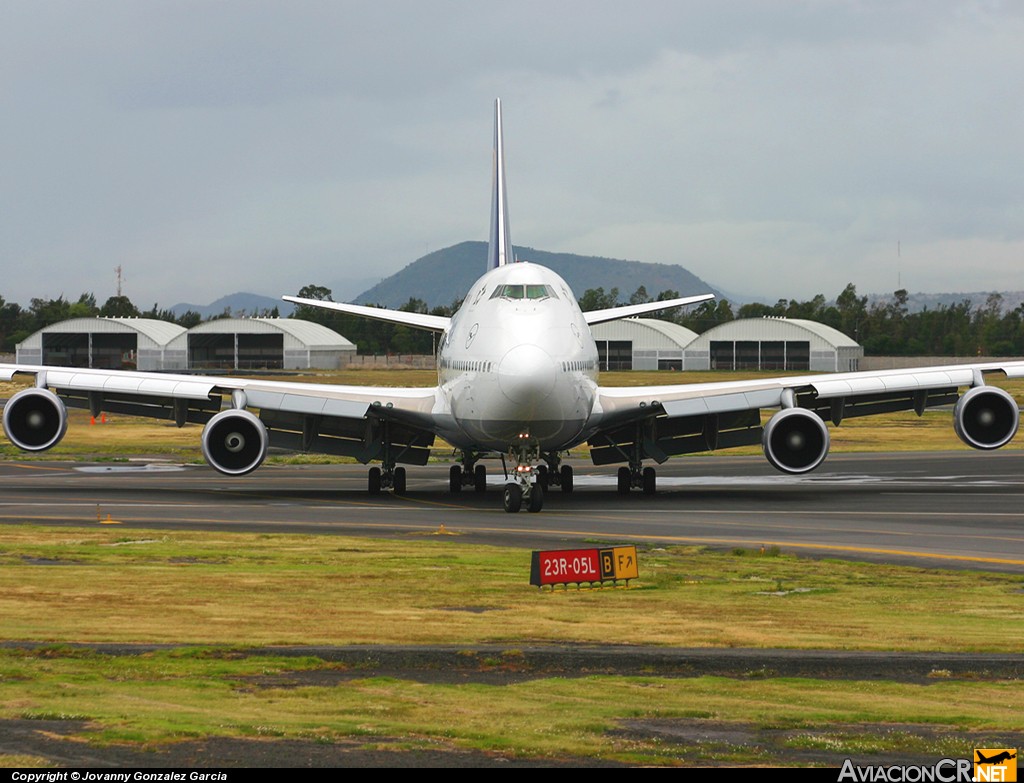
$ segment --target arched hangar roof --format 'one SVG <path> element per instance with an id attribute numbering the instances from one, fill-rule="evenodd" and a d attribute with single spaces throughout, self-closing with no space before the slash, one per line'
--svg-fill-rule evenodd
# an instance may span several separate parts
<path id="1" fill-rule="evenodd" d="M 253 318 L 224 318 L 203 322 L 189 330 L 189 334 L 210 333 L 264 333 L 281 332 L 310 348 L 355 349 L 355 345 L 338 333 L 322 325 L 309 321 L 287 318 L 251 317 Z"/>
<path id="2" fill-rule="evenodd" d="M 675 323 L 652 318 L 629 318 L 603 323 L 592 327 L 592 333 L 596 339 L 619 339 L 629 336 L 634 336 L 642 341 L 655 338 L 655 342 L 660 342 L 656 338 L 660 337 L 683 349 L 698 337 L 697 333 L 685 327 Z"/>
<path id="3" fill-rule="evenodd" d="M 700 335 L 701 342 L 721 339 L 741 340 L 808 339 L 812 337 L 837 348 L 844 347 L 860 347 L 853 339 L 836 329 L 821 323 L 804 319 L 794 319 L 782 317 L 765 317 L 761 318 L 738 319 L 718 325 Z"/>
<path id="4" fill-rule="evenodd" d="M 122 333 L 135 332 L 144 336 L 156 344 L 163 346 L 186 331 L 184 327 L 173 323 L 155 319 L 112 317 L 83 317 L 70 319 L 46 326 L 25 340 L 27 342 L 37 335 L 48 333 L 78 333 L 82 334 L 103 332 L 110 333 Z"/>

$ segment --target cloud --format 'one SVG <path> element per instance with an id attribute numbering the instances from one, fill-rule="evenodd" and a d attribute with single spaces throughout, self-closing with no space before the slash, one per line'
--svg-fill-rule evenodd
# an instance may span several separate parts
<path id="1" fill-rule="evenodd" d="M 141 302 L 198 301 L 244 287 L 273 295 L 307 283 L 394 272 L 428 250 L 487 235 L 492 97 L 504 97 L 513 239 L 529 246 L 684 265 L 716 285 L 767 299 L 837 293 L 850 280 L 863 292 L 892 290 L 894 247 L 901 242 L 906 274 L 922 290 L 1015 287 L 1021 244 L 1024 62 L 1024 16 L 1019 6 L 994 3 L 755 2 L 488 4 L 462 2 L 346 4 L 329 2 L 10 2 L 0 12 L 0 142 L 9 153 L 0 170 L 0 229 L 5 299 L 112 292 L 114 266 L 124 266 L 129 296 Z"/>

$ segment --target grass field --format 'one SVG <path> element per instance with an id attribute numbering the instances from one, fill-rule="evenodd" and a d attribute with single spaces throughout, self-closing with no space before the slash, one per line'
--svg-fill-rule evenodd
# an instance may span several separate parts
<path id="1" fill-rule="evenodd" d="M 568 679 L 551 675 L 525 682 L 456 684 L 367 675 L 321 659 L 235 655 L 231 650 L 263 645 L 436 644 L 499 645 L 502 654 L 476 662 L 483 669 L 515 670 L 520 646 L 548 643 L 1017 653 L 1024 621 L 1022 577 L 801 559 L 774 552 L 712 552 L 693 548 L 641 549 L 641 579 L 630 588 L 541 591 L 528 586 L 528 552 L 464 545 L 453 539 L 389 541 L 336 537 L 134 531 L 121 528 L 59 529 L 14 526 L 0 530 L 0 608 L 6 641 L 47 642 L 44 648 L 0 650 L 0 716 L 10 719 L 83 721 L 79 736 L 93 744 L 124 743 L 143 746 L 211 736 L 387 743 L 400 736 L 405 747 L 448 747 L 540 758 L 589 758 L 636 763 L 787 763 L 787 750 L 757 751 L 738 741 L 698 744 L 618 737 L 615 729 L 631 721 L 710 721 L 725 725 L 786 728 L 793 748 L 823 745 L 911 753 L 952 753 L 949 737 L 983 731 L 1024 732 L 1022 682 L 995 679 L 981 669 L 966 681 L 934 668 L 927 683 L 840 681 L 778 678 L 755 663 L 739 678 L 594 675 Z M 62 646 L 69 642 L 145 642 L 185 644 L 185 648 L 134 655 L 110 655 Z"/>

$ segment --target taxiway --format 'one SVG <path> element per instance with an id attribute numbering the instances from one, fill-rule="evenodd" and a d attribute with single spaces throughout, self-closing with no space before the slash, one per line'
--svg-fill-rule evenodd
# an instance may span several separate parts
<path id="1" fill-rule="evenodd" d="M 784 551 L 842 558 L 1024 572 L 1024 451 L 987 454 L 961 452 L 831 456 L 823 467 L 809 476 L 782 476 L 757 457 L 701 457 L 675 460 L 660 466 L 657 495 L 616 495 L 614 470 L 575 461 L 576 491 L 568 497 L 552 489 L 541 514 L 504 514 L 498 497 L 502 484 L 499 462 L 488 462 L 491 492 L 448 494 L 446 463 L 409 469 L 408 495 L 371 497 L 365 493 L 366 468 L 356 465 L 266 466 L 250 476 L 229 479 L 204 466 L 179 466 L 155 462 L 107 463 L 0 462 L 0 522 L 66 525 L 113 523 L 141 527 L 390 536 L 447 534 L 478 542 L 532 548 L 550 548 L 587 540 L 756 548 L 778 546 Z"/>

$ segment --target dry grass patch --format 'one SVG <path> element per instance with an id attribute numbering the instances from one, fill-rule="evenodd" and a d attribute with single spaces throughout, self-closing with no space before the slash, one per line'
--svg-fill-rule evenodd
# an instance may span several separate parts
<path id="1" fill-rule="evenodd" d="M 0 611 L 9 640 L 174 642 L 235 644 L 520 643 L 525 641 L 635 643 L 666 645 L 1017 652 L 1024 611 L 1020 602 L 1021 577 L 750 555 L 744 556 L 687 548 L 641 550 L 639 583 L 628 589 L 538 591 L 528 585 L 529 551 L 463 545 L 456 540 L 390 541 L 308 536 L 168 532 L 155 541 L 151 532 L 104 528 L 74 530 L 18 526 L 0 530 Z M 484 613 L 452 610 L 467 605 L 467 595 Z"/>

